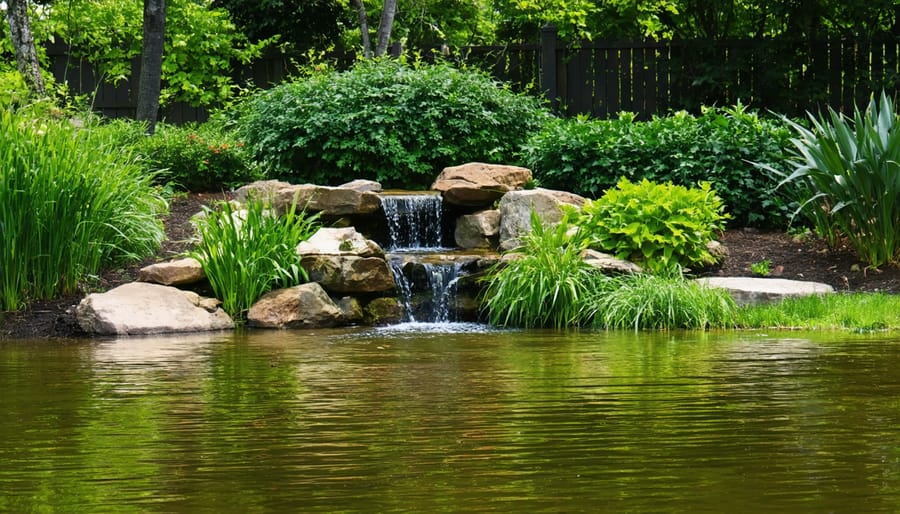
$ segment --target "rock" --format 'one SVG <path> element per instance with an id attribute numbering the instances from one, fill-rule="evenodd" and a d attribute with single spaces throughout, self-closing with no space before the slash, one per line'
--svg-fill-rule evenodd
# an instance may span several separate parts
<path id="1" fill-rule="evenodd" d="M 278 212 L 286 212 L 292 203 L 296 199 L 297 211 L 304 209 L 309 212 L 318 212 L 328 216 L 362 215 L 374 213 L 381 208 L 381 202 L 378 194 L 370 191 L 359 191 L 352 188 L 321 186 L 306 184 L 280 188 L 277 192 L 274 205 Z"/>
<path id="2" fill-rule="evenodd" d="M 455 241 L 458 246 L 462 248 L 487 248 L 496 247 L 499 239 L 500 223 L 500 210 L 484 210 L 471 214 L 460 216 L 457 220 L 454 235 Z"/>
<path id="3" fill-rule="evenodd" d="M 506 194 L 501 199 L 499 208 L 501 220 L 500 229 L 500 247 L 504 250 L 509 250 L 519 246 L 519 237 L 531 231 L 531 213 L 533 209 L 546 227 L 561 222 L 563 214 L 561 207 L 566 204 L 581 209 L 586 199 L 572 193 L 537 188 L 533 190 L 513 191 Z"/>
<path id="4" fill-rule="evenodd" d="M 344 322 L 344 324 L 354 324 L 361 323 L 364 319 L 364 311 L 362 306 L 358 299 L 350 296 L 341 298 L 337 303 L 337 306 L 341 309 Z"/>
<path id="5" fill-rule="evenodd" d="M 384 257 L 384 252 L 377 243 L 366 238 L 352 227 L 340 228 L 328 228 L 322 227 L 306 241 L 301 242 L 297 247 L 297 253 L 301 255 L 354 255 L 364 257 Z"/>
<path id="6" fill-rule="evenodd" d="M 611 255 L 594 250 L 589 249 L 582 252 L 582 259 L 588 264 L 604 272 L 623 273 L 640 273 L 643 271 L 641 267 L 629 261 L 617 258 Z"/>
<path id="7" fill-rule="evenodd" d="M 717 264 L 725 261 L 729 256 L 729 252 L 727 246 L 718 241 L 713 240 L 706 243 L 706 248 Z"/>
<path id="8" fill-rule="evenodd" d="M 403 320 L 403 308 L 397 298 L 389 297 L 381 297 L 373 300 L 367 304 L 364 310 L 366 323 L 370 325 L 384 325 L 398 323 Z"/>
<path id="9" fill-rule="evenodd" d="M 301 261 L 301 265 L 307 272 L 311 281 L 320 283 L 327 291 L 340 294 L 355 293 L 375 293 L 393 290 L 395 286 L 392 272 L 386 260 L 379 257 L 361 257 L 353 255 L 305 255 Z"/>
<path id="10" fill-rule="evenodd" d="M 485 207 L 489 206 L 506 192 L 523 188 L 532 177 L 530 169 L 516 166 L 500 165 L 477 163 L 468 163 L 463 165 L 445 168 L 436 179 L 431 188 L 442 193 L 444 201 L 450 204 L 465 206 Z"/>
<path id="11" fill-rule="evenodd" d="M 184 258 L 168 262 L 152 264 L 141 269 L 138 275 L 138 281 L 155 283 L 165 285 L 179 285 L 196 283 L 206 279 L 205 275 L 199 262 L 193 258 Z"/>
<path id="12" fill-rule="evenodd" d="M 250 309 L 248 313 L 248 325 L 265 328 L 317 328 L 332 327 L 341 323 L 344 317 L 342 310 L 334 303 L 322 287 L 318 284 L 313 282 L 300 285 L 289 288 L 272 291 L 262 296 Z"/>
<path id="13" fill-rule="evenodd" d="M 238 188 L 235 192 L 234 199 L 240 203 L 245 203 L 248 199 L 253 198 L 261 200 L 266 204 L 270 204 L 274 202 L 280 189 L 293 187 L 291 183 L 275 180 L 266 180 L 264 181 L 256 181 Z"/>
<path id="14" fill-rule="evenodd" d="M 350 182 L 337 186 L 338 188 L 351 189 L 360 192 L 370 192 L 377 193 L 382 191 L 382 186 L 379 182 L 370 180 L 361 179 L 357 179 Z"/>
<path id="15" fill-rule="evenodd" d="M 739 305 L 754 304 L 781 300 L 790 297 L 795 297 L 829 293 L 834 291 L 831 286 L 823 283 L 769 278 L 735 277 L 708 277 L 697 279 L 700 283 L 710 287 L 715 287 L 727 290 Z"/>
<path id="16" fill-rule="evenodd" d="M 175 287 L 139 282 L 122 285 L 107 292 L 90 294 L 81 301 L 76 309 L 76 318 L 81 329 L 89 333 L 109 335 L 133 335 L 190 332 L 231 329 L 234 325 L 232 320 L 225 312 L 218 308 L 211 312 L 199 304 L 201 300 L 199 295 L 182 292 Z"/>

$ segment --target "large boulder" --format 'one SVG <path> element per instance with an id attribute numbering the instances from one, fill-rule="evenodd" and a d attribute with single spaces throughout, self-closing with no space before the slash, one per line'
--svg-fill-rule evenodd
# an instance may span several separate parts
<path id="1" fill-rule="evenodd" d="M 302 256 L 301 265 L 307 272 L 310 280 L 319 283 L 329 292 L 342 294 L 363 293 L 378 293 L 392 290 L 395 286 L 393 275 L 389 265 L 385 259 L 380 257 L 361 257 L 353 255 L 319 255 L 314 254 Z"/>
<path id="2" fill-rule="evenodd" d="M 153 264 L 143 267 L 139 272 L 138 277 L 138 281 L 155 283 L 165 285 L 180 285 L 196 283 L 201 281 L 206 278 L 201 265 L 195 258 L 184 258 L 166 262 Z"/>
<path id="3" fill-rule="evenodd" d="M 550 226 L 560 222 L 563 215 L 562 206 L 569 205 L 579 209 L 583 206 L 586 199 L 573 193 L 538 188 L 533 190 L 512 191 L 503 196 L 500 202 L 499 208 L 501 220 L 500 229 L 500 248 L 504 250 L 510 250 L 520 245 L 519 238 L 531 231 L 531 214 L 532 210 L 538 215 L 544 226 Z"/>
<path id="4" fill-rule="evenodd" d="M 295 200 L 298 210 L 304 209 L 309 212 L 319 212 L 323 215 L 330 216 L 364 215 L 374 213 L 381 208 L 380 196 L 373 191 L 360 190 L 355 187 L 335 187 L 305 184 L 279 188 L 272 203 L 278 212 L 285 212 Z"/>
<path id="5" fill-rule="evenodd" d="M 462 248 L 489 248 L 496 247 L 498 243 L 500 227 L 500 211 L 495 209 L 484 210 L 471 214 L 460 216 L 457 220 L 454 235 L 455 241 L 458 246 Z"/>
<path id="6" fill-rule="evenodd" d="M 136 335 L 233 329 L 233 321 L 222 309 L 206 302 L 195 293 L 184 292 L 174 287 L 140 282 L 123 285 L 106 292 L 90 294 L 80 302 L 75 311 L 78 324 L 85 332 L 104 335 Z"/>
<path id="7" fill-rule="evenodd" d="M 331 327 L 341 324 L 344 318 L 344 313 L 331 299 L 322 287 L 316 283 L 308 283 L 289 288 L 272 291 L 262 296 L 251 308 L 248 313 L 248 325 L 265 328 L 316 328 Z"/>
<path id="8" fill-rule="evenodd" d="M 527 183 L 533 178 L 530 170 L 526 168 L 515 166 L 478 163 L 468 163 L 463 165 L 445 168 L 436 179 L 431 188 L 442 193 L 444 201 L 450 204 L 472 207 L 484 207 L 489 206 L 507 192 L 524 188 Z"/>
<path id="9" fill-rule="evenodd" d="M 816 282 L 769 278 L 737 277 L 708 277 L 696 279 L 705 286 L 726 289 L 738 305 L 743 305 L 779 301 L 787 298 L 830 293 L 834 291 L 830 285 Z"/>
<path id="10" fill-rule="evenodd" d="M 292 187 L 291 183 L 277 180 L 264 180 L 262 181 L 256 181 L 238 188 L 235 192 L 234 199 L 242 204 L 251 198 L 260 200 L 267 204 L 273 203 L 277 197 L 279 190 Z"/>

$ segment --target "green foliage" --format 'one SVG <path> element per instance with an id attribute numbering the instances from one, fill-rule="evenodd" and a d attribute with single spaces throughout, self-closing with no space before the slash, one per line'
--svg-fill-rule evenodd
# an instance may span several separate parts
<path id="1" fill-rule="evenodd" d="M 752 263 L 750 266 L 750 270 L 754 275 L 763 276 L 763 277 L 768 276 L 771 272 L 771 261 L 768 259 L 764 259 L 764 260 Z"/>
<path id="2" fill-rule="evenodd" d="M 166 202 L 152 186 L 153 177 L 143 172 L 127 146 L 123 146 L 115 125 L 101 125 L 88 118 L 83 129 L 76 128 L 69 119 L 35 118 L 13 110 L 2 110 L 0 116 L 0 223 L 0 311 L 17 309 L 29 300 L 44 299 L 72 292 L 85 277 L 95 274 L 103 266 L 152 254 L 164 238 L 163 227 L 158 218 L 167 208 Z"/>
<path id="3" fill-rule="evenodd" d="M 762 118 L 739 105 L 729 109 L 707 108 L 697 117 L 681 112 L 643 122 L 634 121 L 634 114 L 624 113 L 614 120 L 591 120 L 584 117 L 551 120 L 523 146 L 523 160 L 545 187 L 567 190 L 593 198 L 616 184 L 619 177 L 674 183 L 689 186 L 701 181 L 709 181 L 725 202 L 733 224 L 738 226 L 779 227 L 786 225 L 788 211 L 787 202 L 771 192 L 776 183 L 748 161 L 762 162 L 779 169 L 789 144 L 790 129 L 782 120 Z"/>
<path id="4" fill-rule="evenodd" d="M 790 164 L 794 170 L 786 173 L 765 165 L 759 165 L 782 179 L 779 187 L 786 186 L 801 204 L 796 213 L 804 216 L 832 246 L 845 236 L 863 261 L 875 267 L 885 264 L 900 264 L 900 123 L 890 98 L 883 92 L 878 103 L 873 99 L 865 113 L 857 109 L 852 120 L 830 109 L 827 116 L 810 117 L 813 128 L 809 129 L 797 123 L 790 123 L 798 136 L 792 140 L 795 146 Z"/>
<path id="5" fill-rule="evenodd" d="M 837 294 L 815 295 L 786 299 L 780 302 L 745 306 L 739 309 L 736 321 L 737 326 L 748 328 L 777 328 L 823 330 L 849 330 L 863 332 L 879 330 L 900 330 L 900 296 L 880 293 L 854 293 L 850 294 Z"/>
<path id="6" fill-rule="evenodd" d="M 304 211 L 297 212 L 295 203 L 284 215 L 278 216 L 260 200 L 252 199 L 240 209 L 236 209 L 230 202 L 223 202 L 218 210 L 207 209 L 197 225 L 201 240 L 192 254 L 201 264 L 215 294 L 223 303 L 223 309 L 237 321 L 244 319 L 248 310 L 257 299 L 274 287 L 290 287 L 307 281 L 306 271 L 300 266 L 300 258 L 295 247 L 318 230 L 317 215 L 308 216 Z"/>
<path id="7" fill-rule="evenodd" d="M 206 123 L 201 125 L 191 124 L 180 126 L 159 124 L 154 134 L 144 138 L 138 146 L 139 150 L 145 157 L 144 164 L 149 169 L 160 170 L 158 181 L 171 183 L 177 188 L 195 192 L 231 189 L 260 178 L 261 174 L 244 143 L 236 138 L 233 132 L 224 129 L 216 123 Z"/>
<path id="8" fill-rule="evenodd" d="M 556 227 L 544 228 L 536 214 L 532 212 L 531 223 L 532 231 L 523 238 L 523 246 L 514 251 L 516 256 L 507 262 L 498 263 L 489 273 L 483 303 L 494 325 L 525 327 L 550 327 L 561 328 L 579 326 L 588 322 L 593 314 L 591 305 L 584 300 L 604 289 L 608 279 L 596 269 L 585 263 L 581 255 L 583 247 L 567 235 L 569 229 L 568 214 Z"/>
<path id="9" fill-rule="evenodd" d="M 699 329 L 728 327 L 733 325 L 737 309 L 736 304 L 726 290 L 706 287 L 684 277 L 679 270 L 663 275 L 639 274 L 623 275 L 613 278 L 609 288 L 593 300 L 598 310 L 592 322 L 595 327 L 611 329 Z"/>
<path id="10" fill-rule="evenodd" d="M 267 164 L 270 176 L 296 181 L 336 184 L 357 178 L 378 180 L 388 187 L 426 188 L 441 168 L 470 161 L 509 162 L 516 148 L 544 119 L 546 112 L 535 99 L 510 92 L 481 72 L 461 71 L 448 65 L 410 65 L 394 60 L 366 60 L 346 72 L 316 74 L 260 93 L 243 104 L 237 121 L 242 136 L 258 158 Z"/>
<path id="11" fill-rule="evenodd" d="M 680 267 L 696 268 L 716 263 L 706 246 L 724 226 L 727 217 L 721 200 L 712 189 L 708 182 L 701 182 L 698 188 L 687 188 L 669 183 L 657 184 L 645 180 L 636 184 L 623 177 L 615 188 L 609 190 L 599 199 L 586 202 L 577 224 L 583 228 L 591 246 L 620 258 L 634 261 L 655 272 L 662 272 Z"/>

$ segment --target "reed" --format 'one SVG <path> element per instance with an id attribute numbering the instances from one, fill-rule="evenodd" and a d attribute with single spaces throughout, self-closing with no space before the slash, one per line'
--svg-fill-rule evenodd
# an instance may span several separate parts
<path id="1" fill-rule="evenodd" d="M 206 208 L 205 216 L 197 223 L 201 240 L 192 254 L 201 264 L 215 294 L 223 303 L 222 308 L 238 322 L 244 320 L 249 309 L 258 298 L 276 286 L 288 287 L 300 284 L 307 280 L 307 274 L 300 264 L 300 258 L 295 247 L 318 230 L 318 215 L 307 215 L 305 211 L 297 211 L 295 202 L 284 215 L 278 216 L 260 200 L 252 199 L 239 209 L 229 202 L 222 202 L 217 209 Z"/>
<path id="2" fill-rule="evenodd" d="M 16 310 L 30 300 L 45 299 L 73 292 L 86 276 L 96 274 L 101 267 L 152 254 L 165 236 L 159 216 L 167 210 L 166 201 L 158 190 L 152 186 L 152 175 L 144 173 L 127 147 L 122 147 L 113 127 L 108 127 L 89 119 L 85 127 L 77 128 L 66 119 L 36 118 L 8 108 L 0 113 L 0 207 L 0 306 L 0 310 Z"/>

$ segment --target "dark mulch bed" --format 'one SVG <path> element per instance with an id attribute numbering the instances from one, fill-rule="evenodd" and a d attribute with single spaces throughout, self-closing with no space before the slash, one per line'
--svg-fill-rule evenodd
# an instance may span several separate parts
<path id="1" fill-rule="evenodd" d="M 729 257 L 723 265 L 708 274 L 719 276 L 750 276 L 750 264 L 769 259 L 773 277 L 822 282 L 830 285 L 839 291 L 878 291 L 896 294 L 900 293 L 900 268 L 867 269 L 848 247 L 830 249 L 822 241 L 810 238 L 796 239 L 786 234 L 745 229 L 727 231 L 721 240 L 729 250 Z M 107 290 L 121 284 L 135 280 L 138 270 L 147 264 L 168 260 L 187 250 L 193 229 L 189 219 L 211 201 L 224 198 L 222 194 L 192 194 L 175 199 L 172 203 L 169 216 L 165 220 L 167 239 L 157 256 L 124 268 L 107 271 L 85 291 L 55 300 L 33 302 L 24 311 L 0 314 L 0 338 L 34 338 L 67 337 L 80 334 L 78 328 L 68 310 L 89 292 Z"/>

